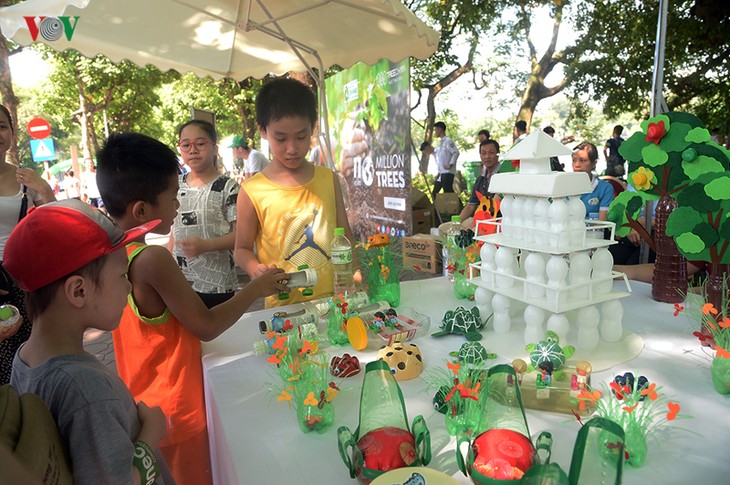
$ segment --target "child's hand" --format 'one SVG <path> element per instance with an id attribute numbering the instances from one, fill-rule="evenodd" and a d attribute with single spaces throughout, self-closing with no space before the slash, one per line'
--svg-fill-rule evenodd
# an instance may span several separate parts
<path id="1" fill-rule="evenodd" d="M 287 282 L 286 274 L 282 269 L 274 267 L 273 269 L 270 269 L 259 276 L 252 280 L 252 284 L 256 284 L 257 289 L 259 290 L 260 296 L 265 297 L 274 294 L 288 292 L 289 289 L 284 282 Z"/>
<path id="2" fill-rule="evenodd" d="M 192 236 L 194 237 L 189 237 L 178 242 L 179 246 L 182 250 L 186 258 L 192 258 L 197 256 L 208 251 L 205 247 L 205 240 L 196 236 Z"/>
<path id="3" fill-rule="evenodd" d="M 261 276 L 271 269 L 275 269 L 277 268 L 275 264 L 267 265 L 262 263 L 258 263 L 251 274 L 249 275 L 252 279 L 257 278 Z"/>
<path id="4" fill-rule="evenodd" d="M 140 401 L 137 406 L 138 414 L 138 418 L 142 427 L 137 440 L 146 442 L 152 448 L 158 447 L 159 441 L 165 436 L 167 428 L 166 420 L 165 416 L 160 407 L 156 406 L 152 407 L 147 406 L 144 402 Z"/>
<path id="5" fill-rule="evenodd" d="M 20 328 L 23 322 L 22 316 L 15 325 L 9 326 L 0 326 L 0 342 L 15 335 Z M 4 290 L 0 290 L 1 293 Z"/>

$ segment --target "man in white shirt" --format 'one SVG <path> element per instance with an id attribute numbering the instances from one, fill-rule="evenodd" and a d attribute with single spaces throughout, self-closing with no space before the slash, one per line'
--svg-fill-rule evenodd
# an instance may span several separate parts
<path id="1" fill-rule="evenodd" d="M 269 160 L 263 153 L 248 146 L 248 144 L 244 142 L 240 149 L 245 165 L 245 178 L 248 179 L 264 169 L 269 164 Z"/>
<path id="2" fill-rule="evenodd" d="M 446 126 L 444 122 L 439 121 L 434 124 L 434 133 L 436 137 L 441 138 L 440 145 L 432 150 L 437 163 L 438 175 L 434 183 L 433 195 L 434 201 L 437 193 L 443 188 L 445 193 L 449 193 L 454 192 L 453 188 L 454 176 L 456 172 L 456 164 L 459 154 L 459 152 L 454 143 L 446 134 Z"/>

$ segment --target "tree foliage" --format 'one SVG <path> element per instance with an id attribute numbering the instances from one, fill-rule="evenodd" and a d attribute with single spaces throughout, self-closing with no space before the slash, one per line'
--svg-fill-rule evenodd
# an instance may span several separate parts
<path id="1" fill-rule="evenodd" d="M 611 117 L 629 111 L 642 116 L 647 113 L 650 100 L 655 52 L 659 2 L 638 0 L 586 0 L 579 3 L 577 18 L 585 19 L 577 25 L 585 35 L 581 35 L 577 48 L 584 52 L 580 61 L 569 68 L 569 75 L 576 81 L 572 88 L 577 92 L 588 93 L 603 103 L 605 113 Z M 672 0 L 669 5 L 664 68 L 664 93 L 670 110 L 694 112 L 709 125 L 730 128 L 730 63 L 730 10 L 725 0 Z"/>

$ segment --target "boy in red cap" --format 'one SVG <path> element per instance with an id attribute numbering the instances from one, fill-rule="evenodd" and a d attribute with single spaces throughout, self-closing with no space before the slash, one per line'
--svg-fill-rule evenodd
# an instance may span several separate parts
<path id="1" fill-rule="evenodd" d="M 165 247 L 144 244 L 144 239 L 140 238 L 127 245 L 129 279 L 133 288 L 119 326 L 113 333 L 117 371 L 136 399 L 161 407 L 168 420 L 167 434 L 159 446 L 173 475 L 179 484 L 205 485 L 212 482 L 203 387 L 200 340 L 212 340 L 234 324 L 257 298 L 288 290 L 285 273 L 280 269 L 272 269 L 263 273 L 225 302 L 208 309 L 184 276 L 176 261 Z M 161 142 L 137 133 L 112 134 L 97 155 L 97 182 L 108 213 L 123 229 L 156 219 L 162 220 L 155 232 L 167 235 L 175 218 L 178 207 L 178 156 Z"/>
<path id="2" fill-rule="evenodd" d="M 75 484 L 148 482 L 151 477 L 158 477 L 157 483 L 175 483 L 158 451 L 158 443 L 165 433 L 165 418 L 160 408 L 136 403 L 123 382 L 100 361 L 83 350 L 83 334 L 88 327 L 108 331 L 117 327 L 131 288 L 126 276 L 125 244 L 144 235 L 160 222 L 155 221 L 124 231 L 98 210 L 79 200 L 69 199 L 35 208 L 16 226 L 6 242 L 3 264 L 26 294 L 26 308 L 34 323 L 30 338 L 18 351 L 13 362 L 11 384 L 19 394 L 29 392 L 39 395 L 50 410 L 68 447 Z"/>

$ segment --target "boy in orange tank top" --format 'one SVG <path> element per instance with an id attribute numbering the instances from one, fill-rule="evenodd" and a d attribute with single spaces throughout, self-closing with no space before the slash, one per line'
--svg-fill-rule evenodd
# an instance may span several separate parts
<path id="1" fill-rule="evenodd" d="M 201 484 L 212 483 L 203 390 L 200 340 L 212 340 L 234 324 L 257 298 L 287 290 L 280 280 L 286 279 L 283 270 L 275 269 L 260 272 L 258 277 L 238 292 L 230 300 L 208 309 L 186 279 L 169 251 L 164 246 L 148 246 L 141 237 L 127 246 L 128 274 L 132 290 L 120 324 L 113 334 L 118 373 L 136 399 L 161 407 L 167 418 L 167 434 L 160 444 L 160 448 L 178 484 Z M 123 230 L 158 218 L 161 222 L 154 232 L 168 234 L 178 209 L 178 163 L 176 154 L 161 142 L 140 134 L 122 133 L 111 136 L 98 154 L 97 181 L 109 215 Z"/>

